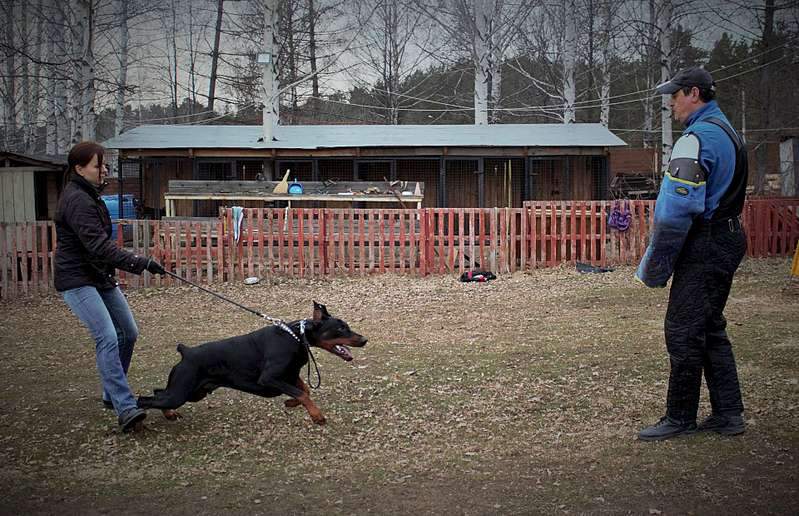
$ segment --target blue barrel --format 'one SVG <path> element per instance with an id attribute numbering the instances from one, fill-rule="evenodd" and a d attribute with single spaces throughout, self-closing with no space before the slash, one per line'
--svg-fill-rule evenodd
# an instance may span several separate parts
<path id="1" fill-rule="evenodd" d="M 108 209 L 112 221 L 121 219 L 132 219 L 136 218 L 134 199 L 134 194 L 123 194 L 122 199 L 123 204 L 121 217 L 120 214 L 119 203 L 120 195 L 106 195 L 101 197 Z M 112 224 L 112 239 L 116 240 L 117 224 Z"/>

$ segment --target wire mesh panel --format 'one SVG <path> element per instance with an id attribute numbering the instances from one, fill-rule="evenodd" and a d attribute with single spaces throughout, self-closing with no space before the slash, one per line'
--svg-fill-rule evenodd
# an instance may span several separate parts
<path id="1" fill-rule="evenodd" d="M 236 180 L 257 180 L 259 175 L 264 172 L 264 160 L 250 160 L 240 159 L 236 161 Z"/>
<path id="2" fill-rule="evenodd" d="M 391 163 L 388 161 L 371 161 L 364 162 L 360 161 L 356 163 L 358 178 L 359 181 L 369 181 L 382 182 L 390 179 L 391 175 Z M 377 209 L 381 207 L 385 207 L 385 204 L 381 203 L 362 202 L 355 205 L 356 208 Z M 400 208 L 401 206 L 398 201 L 396 208 Z M 388 183 L 384 186 L 388 188 Z"/>
<path id="3" fill-rule="evenodd" d="M 570 187 L 566 173 L 566 158 L 533 158 L 530 163 L 530 194 L 531 200 L 558 200 L 567 199 Z"/>
<path id="4" fill-rule="evenodd" d="M 382 181 L 390 179 L 391 175 L 391 163 L 387 161 L 369 161 L 365 162 L 357 162 L 358 180 L 361 181 Z"/>
<path id="5" fill-rule="evenodd" d="M 118 178 L 119 189 L 120 193 L 133 195 L 137 198 L 141 198 L 141 189 L 140 180 L 142 172 L 142 161 L 138 159 L 125 159 L 121 161 L 120 171 Z M 148 160 L 148 163 L 156 163 L 154 162 Z"/>
<path id="6" fill-rule="evenodd" d="M 354 161 L 350 159 L 321 159 L 318 164 L 319 170 L 319 181 L 333 180 L 334 181 L 354 181 Z"/>
<path id="7" fill-rule="evenodd" d="M 484 207 L 522 207 L 524 163 L 522 159 L 485 159 L 484 170 L 485 175 L 484 186 L 485 190 Z"/>
<path id="8" fill-rule="evenodd" d="M 453 159 L 445 161 L 446 171 L 446 192 L 447 196 L 446 203 L 446 207 L 479 207 L 478 160 L 457 160 Z"/>
<path id="9" fill-rule="evenodd" d="M 310 161 L 284 161 L 280 160 L 278 168 L 278 174 L 275 178 L 275 180 L 281 180 L 287 171 L 290 171 L 288 181 L 298 180 L 299 181 L 313 181 L 313 163 Z"/>
<path id="10" fill-rule="evenodd" d="M 232 167 L 232 162 L 227 161 L 223 162 L 215 161 L 199 161 L 196 166 L 196 180 L 219 181 L 234 179 L 234 171 Z M 199 217 L 212 217 L 218 215 L 220 207 L 225 205 L 225 201 L 209 200 L 193 201 L 193 215 Z"/>
<path id="11" fill-rule="evenodd" d="M 593 199 L 600 200 L 609 198 L 608 177 L 608 158 L 604 156 L 593 156 L 588 159 L 588 166 L 591 179 Z"/>
<path id="12" fill-rule="evenodd" d="M 397 180 L 410 182 L 424 182 L 424 198 L 421 205 L 426 208 L 438 206 L 439 163 L 439 159 L 407 159 L 405 160 L 397 160 L 396 172 Z"/>

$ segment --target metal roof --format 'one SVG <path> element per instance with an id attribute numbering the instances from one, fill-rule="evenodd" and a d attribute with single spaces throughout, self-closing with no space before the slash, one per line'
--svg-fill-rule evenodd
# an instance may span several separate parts
<path id="1" fill-rule="evenodd" d="M 36 165 L 50 166 L 50 168 L 59 169 L 67 165 L 67 161 L 66 156 L 62 155 L 33 154 L 10 151 L 0 150 L 0 158 L 7 158 L 13 160 L 20 161 Z"/>
<path id="2" fill-rule="evenodd" d="M 238 149 L 313 149 L 367 147 L 564 147 L 606 147 L 627 145 L 601 124 L 576 123 L 572 124 L 552 124 L 441 125 L 296 125 L 275 127 L 275 142 L 258 141 L 262 138 L 262 127 L 257 125 L 141 125 L 104 142 L 104 146 L 113 149 L 233 148 Z"/>

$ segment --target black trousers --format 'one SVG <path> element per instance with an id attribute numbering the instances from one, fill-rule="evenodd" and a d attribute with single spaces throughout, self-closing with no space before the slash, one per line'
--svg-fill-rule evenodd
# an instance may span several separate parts
<path id="1" fill-rule="evenodd" d="M 734 275 L 746 251 L 746 236 L 737 219 L 729 219 L 719 222 L 694 224 L 675 266 L 664 328 L 666 343 L 671 365 L 667 401 L 667 416 L 684 423 L 696 421 L 703 370 L 707 382 L 713 414 L 741 414 L 743 407 L 735 359 L 726 331 L 726 320 L 723 314 Z"/>

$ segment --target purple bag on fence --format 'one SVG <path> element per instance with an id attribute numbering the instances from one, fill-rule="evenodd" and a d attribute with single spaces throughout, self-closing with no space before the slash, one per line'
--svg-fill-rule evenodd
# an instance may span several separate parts
<path id="1" fill-rule="evenodd" d="M 624 206 L 623 210 L 620 203 L 620 201 L 616 200 L 607 221 L 609 227 L 614 228 L 621 232 L 628 230 L 631 222 L 631 214 L 629 202 L 625 200 Z"/>

